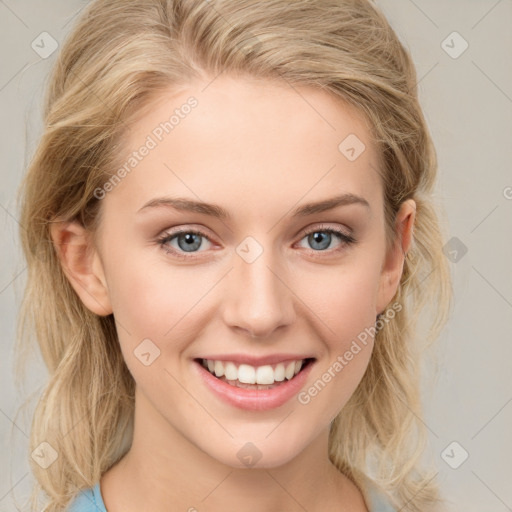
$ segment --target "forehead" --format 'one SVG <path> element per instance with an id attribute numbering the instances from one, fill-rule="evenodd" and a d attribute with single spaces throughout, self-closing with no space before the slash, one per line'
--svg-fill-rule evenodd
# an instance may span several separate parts
<path id="1" fill-rule="evenodd" d="M 120 162 L 125 169 L 123 180 L 109 195 L 109 200 L 119 201 L 118 206 L 137 210 L 149 199 L 166 194 L 212 202 L 230 204 L 237 208 L 261 208 L 275 203 L 283 207 L 347 192 L 363 196 L 375 204 L 381 200 L 381 185 L 377 170 L 379 158 L 366 121 L 357 110 L 317 87 L 292 85 L 283 81 L 259 80 L 218 76 L 210 81 L 193 83 L 180 89 L 163 92 L 138 113 L 124 139 Z"/>

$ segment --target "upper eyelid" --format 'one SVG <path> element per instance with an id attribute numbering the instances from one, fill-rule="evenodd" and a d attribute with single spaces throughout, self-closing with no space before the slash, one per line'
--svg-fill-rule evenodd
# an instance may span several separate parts
<path id="1" fill-rule="evenodd" d="M 334 256 L 344 250 L 349 248 L 358 241 L 353 235 L 353 231 L 349 228 L 349 233 L 345 233 L 341 227 L 337 226 L 336 228 L 323 224 L 304 227 L 300 232 L 301 235 L 295 243 L 299 243 L 307 236 L 317 231 L 324 232 L 332 231 L 335 237 L 340 241 L 340 245 L 336 248 L 325 251 L 316 251 L 313 249 L 306 250 L 307 253 L 311 252 L 325 257 Z M 173 239 L 181 234 L 191 233 L 195 233 L 205 238 L 213 245 L 215 245 L 210 236 L 203 232 L 203 229 L 193 228 L 187 228 L 177 227 L 176 231 L 164 234 L 163 236 L 158 237 L 158 245 L 163 249 Z M 201 258 L 203 252 L 207 253 L 209 250 L 188 253 L 175 248 L 168 248 L 166 252 L 174 253 L 174 257 L 183 260 L 194 261 Z M 293 237 L 296 238 L 298 234 Z"/>
<path id="2" fill-rule="evenodd" d="M 293 237 L 295 238 L 300 235 L 299 241 L 313 232 L 331 231 L 334 231 L 336 236 L 340 239 L 342 243 L 346 243 L 345 237 L 351 240 L 347 241 L 352 242 L 356 241 L 353 235 L 353 230 L 347 227 L 348 233 L 346 232 L 338 225 L 336 227 L 330 226 L 325 223 L 318 224 L 313 224 L 302 229 Z M 186 227 L 182 228 L 178 226 L 174 232 L 172 227 L 169 232 L 164 231 L 162 235 L 158 237 L 160 243 L 172 240 L 173 239 L 181 234 L 194 233 L 204 237 L 212 244 L 215 244 L 214 239 L 205 232 L 207 228 Z M 194 255 L 198 253 L 190 253 Z"/>
<path id="3" fill-rule="evenodd" d="M 182 228 L 178 225 L 176 228 L 168 228 L 168 230 L 164 230 L 159 238 L 172 237 L 184 233 L 198 232 L 201 235 L 206 237 L 211 241 L 211 237 L 207 232 L 207 228 L 202 227 L 193 227 L 192 226 Z M 343 228 L 339 225 L 334 226 L 323 223 L 315 223 L 300 230 L 295 236 L 302 234 L 307 234 L 313 231 L 326 231 L 330 229 L 343 231 Z M 345 227 L 348 232 L 343 233 L 350 237 L 354 231 L 346 226 Z"/>
<path id="4" fill-rule="evenodd" d="M 333 229 L 331 230 L 340 231 L 345 231 L 342 229 L 344 228 L 339 225 L 334 226 L 326 224 L 327 223 L 322 223 L 318 224 L 314 224 L 305 228 L 302 229 L 299 233 L 299 234 L 304 233 L 309 233 L 312 231 L 327 231 Z M 351 235 L 353 230 L 345 226 L 346 231 L 347 231 L 346 235 Z"/>

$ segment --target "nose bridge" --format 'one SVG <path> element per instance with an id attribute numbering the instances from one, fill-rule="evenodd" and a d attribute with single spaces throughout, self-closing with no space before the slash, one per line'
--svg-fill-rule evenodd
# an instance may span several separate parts
<path id="1" fill-rule="evenodd" d="M 286 278 L 277 257 L 269 245 L 265 246 L 252 237 L 247 237 L 236 248 L 234 256 L 234 267 L 228 276 L 229 288 L 226 295 L 225 321 L 232 327 L 236 326 L 247 331 L 254 337 L 259 336 L 264 337 L 280 326 L 289 323 L 292 317 L 292 308 L 291 293 L 285 284 Z"/>

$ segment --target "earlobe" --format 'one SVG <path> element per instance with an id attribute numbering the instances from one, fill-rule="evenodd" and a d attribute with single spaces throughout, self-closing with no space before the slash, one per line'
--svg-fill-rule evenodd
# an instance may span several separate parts
<path id="1" fill-rule="evenodd" d="M 390 248 L 386 256 L 381 272 L 376 314 L 382 313 L 391 301 L 398 288 L 403 271 L 404 262 L 412 241 L 416 209 L 416 204 L 414 200 L 410 199 L 402 203 L 396 218 L 395 225 L 396 237 L 394 245 Z"/>
<path id="2" fill-rule="evenodd" d="M 85 229 L 79 222 L 75 221 L 70 222 L 57 220 L 50 225 L 50 232 L 53 243 L 63 270 L 74 290 L 88 309 L 99 316 L 106 316 L 112 313 L 107 284 L 102 263 L 90 232 Z"/>

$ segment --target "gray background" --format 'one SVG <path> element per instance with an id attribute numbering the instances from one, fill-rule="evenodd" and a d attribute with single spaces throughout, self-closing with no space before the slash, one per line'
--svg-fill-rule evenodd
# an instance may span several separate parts
<path id="1" fill-rule="evenodd" d="M 454 280 L 455 304 L 451 318 L 440 339 L 441 369 L 432 392 L 425 393 L 427 411 L 426 422 L 430 435 L 430 455 L 437 463 L 438 476 L 452 511 L 501 512 L 512 510 L 512 384 L 511 380 L 512 342 L 512 174 L 511 170 L 512 142 L 512 0 L 377 0 L 405 45 L 410 48 L 417 67 L 421 101 L 437 147 L 440 169 L 437 197 L 446 212 L 450 238 L 455 237 L 447 251 Z M 0 124 L 2 156 L 0 195 L 0 225 L 2 245 L 0 272 L 0 317 L 1 321 L 0 372 L 1 397 L 0 410 L 0 511 L 16 511 L 13 497 L 23 503 L 33 480 L 27 461 L 31 411 L 45 382 L 46 372 L 38 353 L 34 354 L 25 390 L 16 390 L 13 381 L 13 347 L 15 339 L 15 320 L 26 274 L 20 255 L 15 197 L 28 155 L 40 132 L 43 85 L 56 53 L 43 60 L 30 45 L 45 30 L 60 42 L 71 26 L 75 16 L 86 3 L 75 0 L 0 0 L 0 103 L 3 116 Z M 27 411 L 15 417 L 24 392 L 35 394 Z M 465 39 L 470 46 L 460 56 Z"/>

